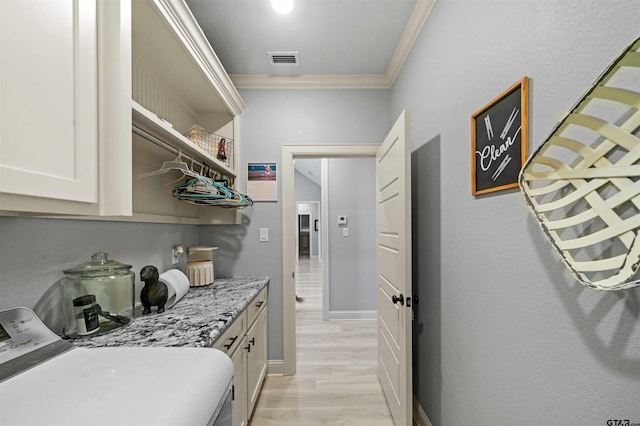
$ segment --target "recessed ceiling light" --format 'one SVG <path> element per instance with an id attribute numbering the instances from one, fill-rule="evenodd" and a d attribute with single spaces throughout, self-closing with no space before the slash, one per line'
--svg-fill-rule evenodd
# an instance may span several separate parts
<path id="1" fill-rule="evenodd" d="M 292 0 L 271 0 L 271 4 L 273 8 L 273 9 L 282 14 L 286 14 L 291 12 L 293 9 L 294 5 L 294 1 Z"/>

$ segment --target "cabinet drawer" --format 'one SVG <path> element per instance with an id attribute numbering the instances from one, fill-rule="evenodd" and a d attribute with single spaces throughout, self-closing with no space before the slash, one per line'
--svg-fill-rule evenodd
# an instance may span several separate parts
<path id="1" fill-rule="evenodd" d="M 240 344 L 247 330 L 247 315 L 245 309 L 231 325 L 213 344 L 213 348 L 221 350 L 227 354 L 231 354 Z"/>
<path id="2" fill-rule="evenodd" d="M 251 326 L 256 319 L 261 310 L 265 308 L 267 304 L 267 287 L 263 288 L 259 293 L 248 306 L 246 310 L 247 314 L 247 326 Z"/>

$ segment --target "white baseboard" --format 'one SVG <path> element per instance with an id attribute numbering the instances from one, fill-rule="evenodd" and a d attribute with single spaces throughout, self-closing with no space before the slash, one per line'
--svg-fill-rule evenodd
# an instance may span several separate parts
<path id="1" fill-rule="evenodd" d="M 268 360 L 267 363 L 267 375 L 283 375 L 284 373 L 284 361 L 282 360 Z"/>
<path id="2" fill-rule="evenodd" d="M 369 311 L 329 311 L 329 320 L 375 320 L 377 312 L 378 311 L 373 310 Z"/>
<path id="3" fill-rule="evenodd" d="M 413 424 L 417 426 L 432 426 L 432 425 L 426 414 L 422 408 L 420 404 L 414 396 L 413 401 Z"/>

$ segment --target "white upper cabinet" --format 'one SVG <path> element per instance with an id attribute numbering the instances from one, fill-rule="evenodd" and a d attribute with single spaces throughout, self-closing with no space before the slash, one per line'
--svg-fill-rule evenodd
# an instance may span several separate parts
<path id="1" fill-rule="evenodd" d="M 130 42 L 130 10 L 126 3 L 64 0 L 8 0 L 0 3 L 0 211 L 76 214 L 131 214 L 131 202 L 122 195 L 123 191 L 131 193 L 131 135 L 123 130 L 123 126 L 130 126 L 130 116 L 121 112 L 123 94 L 130 90 L 130 53 L 121 47 L 122 42 Z"/>

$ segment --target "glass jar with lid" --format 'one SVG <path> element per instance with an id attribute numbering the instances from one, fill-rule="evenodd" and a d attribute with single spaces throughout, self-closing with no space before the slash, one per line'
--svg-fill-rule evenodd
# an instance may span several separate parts
<path id="1" fill-rule="evenodd" d="M 131 266 L 109 259 L 108 254 L 104 252 L 93 253 L 91 260 L 75 267 L 64 271 L 65 276 L 61 280 L 61 292 L 62 310 L 64 318 L 64 335 L 68 337 L 79 337 L 106 333 L 130 323 L 134 317 L 135 291 L 135 275 L 131 270 Z"/>

